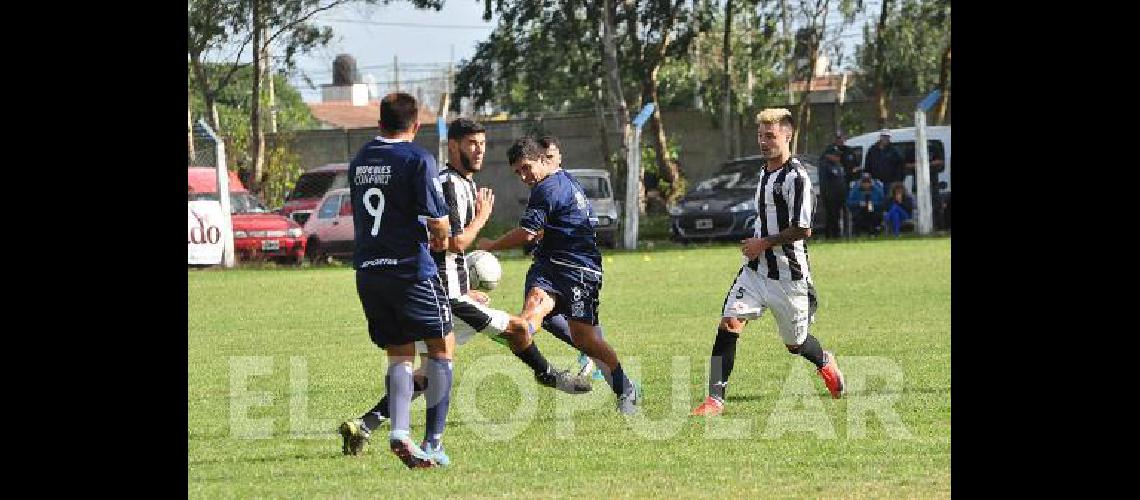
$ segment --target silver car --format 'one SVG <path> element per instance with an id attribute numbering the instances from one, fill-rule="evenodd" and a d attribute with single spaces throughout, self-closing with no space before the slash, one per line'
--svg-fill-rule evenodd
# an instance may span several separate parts
<path id="1" fill-rule="evenodd" d="M 615 202 L 609 172 L 601 169 L 566 169 L 567 173 L 573 176 L 582 186 L 598 219 L 595 228 L 599 244 L 614 248 L 620 225 L 620 206 Z"/>

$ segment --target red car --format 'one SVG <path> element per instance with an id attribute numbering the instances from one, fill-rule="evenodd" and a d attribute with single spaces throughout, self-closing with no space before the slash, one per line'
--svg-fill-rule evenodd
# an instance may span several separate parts
<path id="1" fill-rule="evenodd" d="M 296 183 L 295 187 L 286 198 L 286 202 L 281 210 L 281 214 L 304 226 L 322 198 L 327 192 L 333 189 L 348 187 L 347 173 L 348 169 L 348 163 L 333 163 L 317 167 L 303 173 Z"/>
<path id="2" fill-rule="evenodd" d="M 235 254 L 239 260 L 249 260 L 269 258 L 288 264 L 301 264 L 305 256 L 305 243 L 301 226 L 295 222 L 281 215 L 269 211 L 244 187 L 235 172 L 230 171 L 229 183 Z M 212 167 L 188 167 L 189 200 L 218 200 L 216 170 Z"/>

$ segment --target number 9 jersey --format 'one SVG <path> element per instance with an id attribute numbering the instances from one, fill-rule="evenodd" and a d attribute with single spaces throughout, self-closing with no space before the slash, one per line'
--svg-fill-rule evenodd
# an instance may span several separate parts
<path id="1" fill-rule="evenodd" d="M 412 142 L 392 140 L 378 136 L 365 145 L 350 163 L 348 174 L 355 236 L 355 243 L 353 264 L 355 270 L 374 272 L 409 281 L 421 281 L 437 275 L 438 269 L 429 252 L 426 218 L 441 218 L 449 213 L 438 177 L 437 165 L 429 152 Z"/>

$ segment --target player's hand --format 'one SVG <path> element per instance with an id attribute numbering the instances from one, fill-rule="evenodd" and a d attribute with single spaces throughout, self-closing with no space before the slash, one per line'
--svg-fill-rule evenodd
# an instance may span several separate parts
<path id="1" fill-rule="evenodd" d="M 486 251 L 490 251 L 491 247 L 492 247 L 493 241 L 485 237 L 482 237 L 477 240 L 476 245 L 477 249 Z"/>
<path id="2" fill-rule="evenodd" d="M 742 252 L 746 258 L 750 260 L 758 258 L 764 251 L 771 247 L 771 244 L 766 239 L 762 238 L 751 237 L 741 241 L 742 245 Z"/>
<path id="3" fill-rule="evenodd" d="M 470 289 L 467 294 L 473 299 L 479 303 L 485 305 L 489 304 L 490 298 L 487 294 L 481 291 L 473 289 Z"/>
<path id="4" fill-rule="evenodd" d="M 429 237 L 429 250 L 438 252 L 447 250 L 447 246 L 448 238 L 439 238 Z"/>
<path id="5" fill-rule="evenodd" d="M 489 188 L 480 188 L 476 195 L 475 212 L 477 216 L 484 216 L 489 217 L 493 209 L 494 199 L 493 191 Z"/>

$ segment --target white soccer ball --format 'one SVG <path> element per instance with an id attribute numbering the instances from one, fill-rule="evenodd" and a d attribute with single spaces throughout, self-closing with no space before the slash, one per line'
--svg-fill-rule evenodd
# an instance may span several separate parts
<path id="1" fill-rule="evenodd" d="M 490 291 L 494 289 L 498 284 L 502 275 L 502 269 L 500 264 L 496 257 L 491 253 L 483 250 L 477 250 L 467 254 L 466 259 L 470 283 L 473 288 Z"/>

